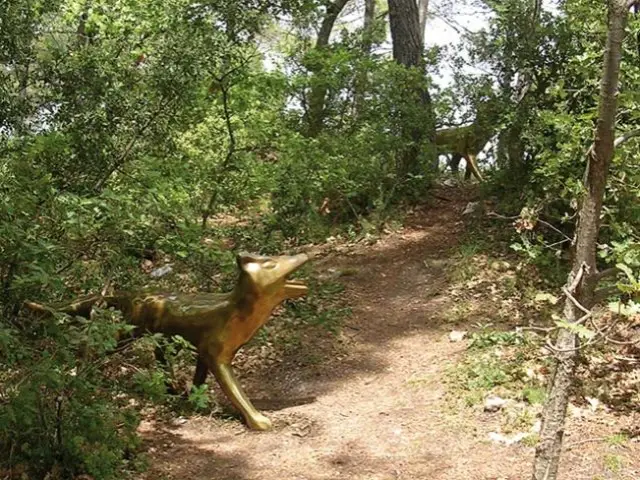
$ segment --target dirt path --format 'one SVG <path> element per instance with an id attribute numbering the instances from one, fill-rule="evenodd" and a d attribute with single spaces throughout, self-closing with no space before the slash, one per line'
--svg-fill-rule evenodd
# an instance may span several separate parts
<path id="1" fill-rule="evenodd" d="M 151 467 L 144 477 L 150 479 L 283 480 L 391 479 L 512 480 L 528 477 L 533 449 L 522 446 L 506 446 L 488 442 L 482 427 L 463 425 L 455 414 L 447 414 L 441 381 L 444 371 L 455 362 L 466 345 L 447 340 L 451 325 L 444 326 L 442 316 L 447 304 L 444 262 L 462 234 L 461 212 L 467 200 L 460 198 L 451 202 L 437 201 L 437 205 L 416 213 L 402 232 L 391 234 L 369 247 L 361 247 L 346 255 L 332 255 L 316 263 L 316 269 L 349 268 L 354 275 L 342 278 L 353 313 L 339 338 L 309 341 L 307 355 L 315 361 L 290 358 L 267 370 L 243 371 L 242 381 L 251 397 L 272 399 L 270 403 L 255 401 L 275 422 L 275 430 L 265 433 L 249 432 L 236 419 L 192 418 L 180 426 L 143 424 L 142 431 L 149 438 Z M 569 478 L 593 478 L 574 475 Z"/>

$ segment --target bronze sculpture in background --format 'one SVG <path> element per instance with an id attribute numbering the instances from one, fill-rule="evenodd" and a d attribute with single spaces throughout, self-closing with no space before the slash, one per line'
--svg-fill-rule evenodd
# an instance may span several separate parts
<path id="1" fill-rule="evenodd" d="M 205 382 L 208 371 L 212 371 L 223 391 L 243 416 L 248 426 L 255 430 L 268 430 L 271 426 L 271 421 L 254 407 L 242 389 L 230 366 L 237 351 L 252 338 L 259 328 L 266 323 L 273 309 L 285 300 L 305 295 L 308 289 L 303 283 L 286 279 L 311 258 L 305 254 L 269 257 L 243 253 L 236 256 L 240 273 L 234 290 L 227 293 L 174 294 L 118 293 L 111 296 L 96 295 L 80 299 L 63 307 L 48 307 L 31 302 L 24 302 L 27 307 L 35 311 L 48 312 L 57 311 L 89 318 L 93 305 L 102 301 L 108 306 L 122 311 L 124 320 L 138 327 L 137 331 L 179 335 L 196 346 L 198 358 L 194 379 L 195 386 Z"/>
<path id="2" fill-rule="evenodd" d="M 477 163 L 477 157 L 491 139 L 497 134 L 501 110 L 501 105 L 498 98 L 492 93 L 472 101 L 472 109 L 475 114 L 475 119 L 471 124 L 438 129 L 435 133 L 435 144 L 438 155 L 452 155 L 448 162 L 453 174 L 458 174 L 459 164 L 463 157 L 466 161 L 465 179 L 469 179 L 472 173 L 481 183 L 483 179 Z"/>

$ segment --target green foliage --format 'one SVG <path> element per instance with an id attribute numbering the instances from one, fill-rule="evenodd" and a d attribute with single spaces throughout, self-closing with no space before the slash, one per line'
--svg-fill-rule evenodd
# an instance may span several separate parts
<path id="1" fill-rule="evenodd" d="M 486 326 L 477 332 L 473 332 L 470 336 L 471 341 L 469 347 L 481 349 L 497 346 L 509 346 L 522 345 L 527 343 L 527 339 L 522 333 L 514 331 L 495 331 Z"/>
<path id="2" fill-rule="evenodd" d="M 546 396 L 546 391 L 535 376 L 530 375 L 530 369 L 536 364 L 537 354 L 537 343 L 518 332 L 508 332 L 492 330 L 489 326 L 485 326 L 470 335 L 471 341 L 464 359 L 447 372 L 446 380 L 449 391 L 455 398 L 462 399 L 467 406 L 471 406 L 482 403 L 488 394 L 496 394 L 504 398 L 524 399 L 531 404 L 541 403 Z"/>
<path id="3" fill-rule="evenodd" d="M 610 436 L 606 439 L 607 443 L 611 446 L 624 446 L 629 440 L 629 435 L 625 433 L 621 432 Z"/>
<path id="4" fill-rule="evenodd" d="M 0 410 L 0 451 L 4 467 L 25 468 L 30 475 L 42 478 L 47 472 L 58 471 L 62 476 L 71 477 L 80 473 L 87 473 L 97 478 L 112 478 L 120 473 L 124 460 L 133 456 L 138 442 L 135 431 L 138 422 L 136 410 L 128 404 L 126 397 L 117 395 L 118 389 L 106 379 L 103 370 L 109 362 L 103 353 L 113 347 L 113 332 L 123 328 L 118 319 L 107 312 L 101 312 L 99 321 L 91 324 L 64 316 L 56 316 L 40 323 L 29 326 L 27 331 L 21 331 L 20 354 L 2 357 L 3 373 L 0 377 L 4 393 Z"/>
<path id="5" fill-rule="evenodd" d="M 351 314 L 351 310 L 347 307 L 338 305 L 337 298 L 338 294 L 343 291 L 343 284 L 336 282 L 326 282 L 310 281 L 310 294 L 302 300 L 291 304 L 290 310 L 294 317 L 308 324 L 321 326 L 333 333 L 337 333 L 345 318 Z"/>
<path id="6" fill-rule="evenodd" d="M 512 248 L 540 269 L 556 286 L 565 282 L 579 206 L 584 192 L 583 179 L 598 113 L 597 104 L 607 17 L 605 4 L 594 6 L 584 0 L 561 1 L 554 10 L 545 11 L 545 5 L 538 18 L 534 17 L 533 2 L 509 0 L 505 2 L 484 2 L 493 12 L 487 28 L 466 36 L 465 42 L 471 57 L 492 79 L 497 108 L 493 120 L 498 136 L 489 155 L 495 170 L 483 192 L 500 200 L 498 208 L 514 216 L 519 213 Z M 601 269 L 624 263 L 637 278 L 638 223 L 638 194 L 640 187 L 636 157 L 637 137 L 617 146 L 608 181 L 598 242 L 598 262 Z M 637 90 L 640 77 L 636 42 L 624 42 L 623 63 L 615 136 L 633 131 L 639 127 Z M 468 109 L 472 99 L 481 96 L 486 86 L 469 80 L 480 76 L 461 75 L 462 58 L 458 55 L 452 60 L 457 70 L 455 86 L 445 93 L 440 107 L 446 113 L 448 105 L 456 105 L 458 111 Z M 638 16 L 630 15 L 628 29 L 634 32 L 638 29 Z"/>
<path id="7" fill-rule="evenodd" d="M 522 392 L 522 396 L 528 403 L 532 405 L 543 404 L 546 399 L 547 394 L 545 389 L 539 387 L 533 386 L 526 386 Z"/>
<path id="8" fill-rule="evenodd" d="M 556 281 L 565 275 L 567 237 L 571 236 L 582 191 L 581 178 L 597 112 L 595 101 L 601 66 L 604 7 L 581 0 L 562 1 L 556 14 L 544 12 L 535 26 L 529 1 L 484 2 L 495 11 L 487 30 L 466 37 L 469 57 L 485 74 L 461 75 L 462 55 L 454 51 L 455 85 L 439 91 L 422 71 L 404 69 L 374 48 L 386 39 L 384 19 L 377 19 L 371 32 L 344 31 L 325 48 L 313 49 L 308 27 L 319 24 L 326 4 L 314 1 L 136 1 L 20 0 L 0 4 L 0 388 L 0 467 L 24 465 L 32 478 L 91 474 L 95 479 L 120 478 L 124 469 L 137 465 L 135 429 L 139 407 L 149 401 L 164 402 L 166 383 L 178 383 L 180 368 L 193 362 L 193 349 L 182 340 L 147 337 L 130 351 L 111 353 L 126 327 L 113 312 L 96 309 L 91 320 L 28 317 L 20 310 L 24 299 L 49 302 L 90 292 L 151 287 L 184 291 L 227 289 L 235 279 L 234 250 L 245 249 L 271 254 L 342 231 L 351 238 L 377 233 L 403 205 L 421 201 L 434 182 L 434 150 L 428 134 L 437 125 L 475 119 L 502 135 L 487 163 L 492 164 L 491 184 L 482 191 L 499 196 L 503 208 L 520 214 L 516 249 Z M 624 274 L 619 291 L 630 298 L 638 295 L 640 188 L 636 138 L 619 147 L 607 191 L 598 256 L 601 265 L 617 265 Z M 522 364 L 505 362 L 495 351 L 528 344 L 520 333 L 484 330 L 473 334 L 471 345 L 482 361 L 468 360 L 456 377 L 469 397 L 479 398 L 494 387 L 522 386 Z M 337 331 L 349 310 L 332 299 L 342 286 L 332 282 L 316 282 L 309 297 L 289 305 L 285 318 Z M 637 128 L 640 73 L 634 42 L 625 43 L 618 134 Z M 309 110 L 312 93 L 323 92 L 320 128 L 313 133 Z M 188 401 L 195 410 L 206 410 L 211 401 L 204 387 L 192 390 Z M 263 47 L 271 41 L 265 30 L 278 39 L 270 48 L 281 65 L 265 69 Z M 445 49 L 425 53 L 428 72 L 438 68 Z M 165 352 L 167 371 L 147 360 L 154 346 Z M 624 315 L 637 315 L 637 301 L 610 304 Z M 542 398 L 535 384 L 518 389 L 531 404 Z M 461 247 L 461 255 L 468 260 L 483 246 L 478 240 Z M 285 35 L 277 18 L 290 16 L 297 35 Z M 478 267 L 469 260 L 454 276 L 466 280 Z M 425 101 L 427 91 L 435 95 L 437 122 Z M 522 98 L 517 79 L 524 74 L 531 84 Z M 162 277 L 151 273 L 167 265 L 172 269 Z M 637 30 L 639 19 L 632 18 L 630 28 Z M 540 227 L 542 218 L 556 229 Z"/>
<path id="9" fill-rule="evenodd" d="M 204 384 L 199 386 L 193 386 L 188 396 L 188 400 L 195 410 L 200 411 L 208 409 L 210 404 L 210 400 L 208 394 L 208 385 Z"/>

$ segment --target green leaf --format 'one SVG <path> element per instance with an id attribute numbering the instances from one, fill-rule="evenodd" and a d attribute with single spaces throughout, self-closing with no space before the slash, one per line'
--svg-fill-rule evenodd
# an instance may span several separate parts
<path id="1" fill-rule="evenodd" d="M 596 332 L 592 330 L 581 324 L 566 321 L 566 320 L 555 321 L 556 326 L 567 329 L 572 332 L 578 335 L 580 338 L 588 340 L 593 338 L 596 334 Z"/>
<path id="2" fill-rule="evenodd" d="M 610 302 L 608 305 L 609 310 L 613 312 L 627 317 L 631 317 L 640 314 L 640 303 L 638 303 L 631 301 L 625 303 L 623 302 L 617 301 L 615 302 Z"/>
<path id="3" fill-rule="evenodd" d="M 558 300 L 559 299 L 555 296 L 549 293 L 545 292 L 538 292 L 534 298 L 535 302 L 548 302 L 552 304 L 553 305 L 557 304 Z"/>

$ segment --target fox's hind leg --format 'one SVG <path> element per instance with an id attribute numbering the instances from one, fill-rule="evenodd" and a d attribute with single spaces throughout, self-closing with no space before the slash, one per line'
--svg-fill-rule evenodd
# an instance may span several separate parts
<path id="1" fill-rule="evenodd" d="M 205 383 L 208 372 L 208 368 L 206 363 L 204 359 L 199 355 L 198 355 L 196 367 L 194 376 L 193 381 L 193 385 L 197 387 L 201 386 Z"/>

